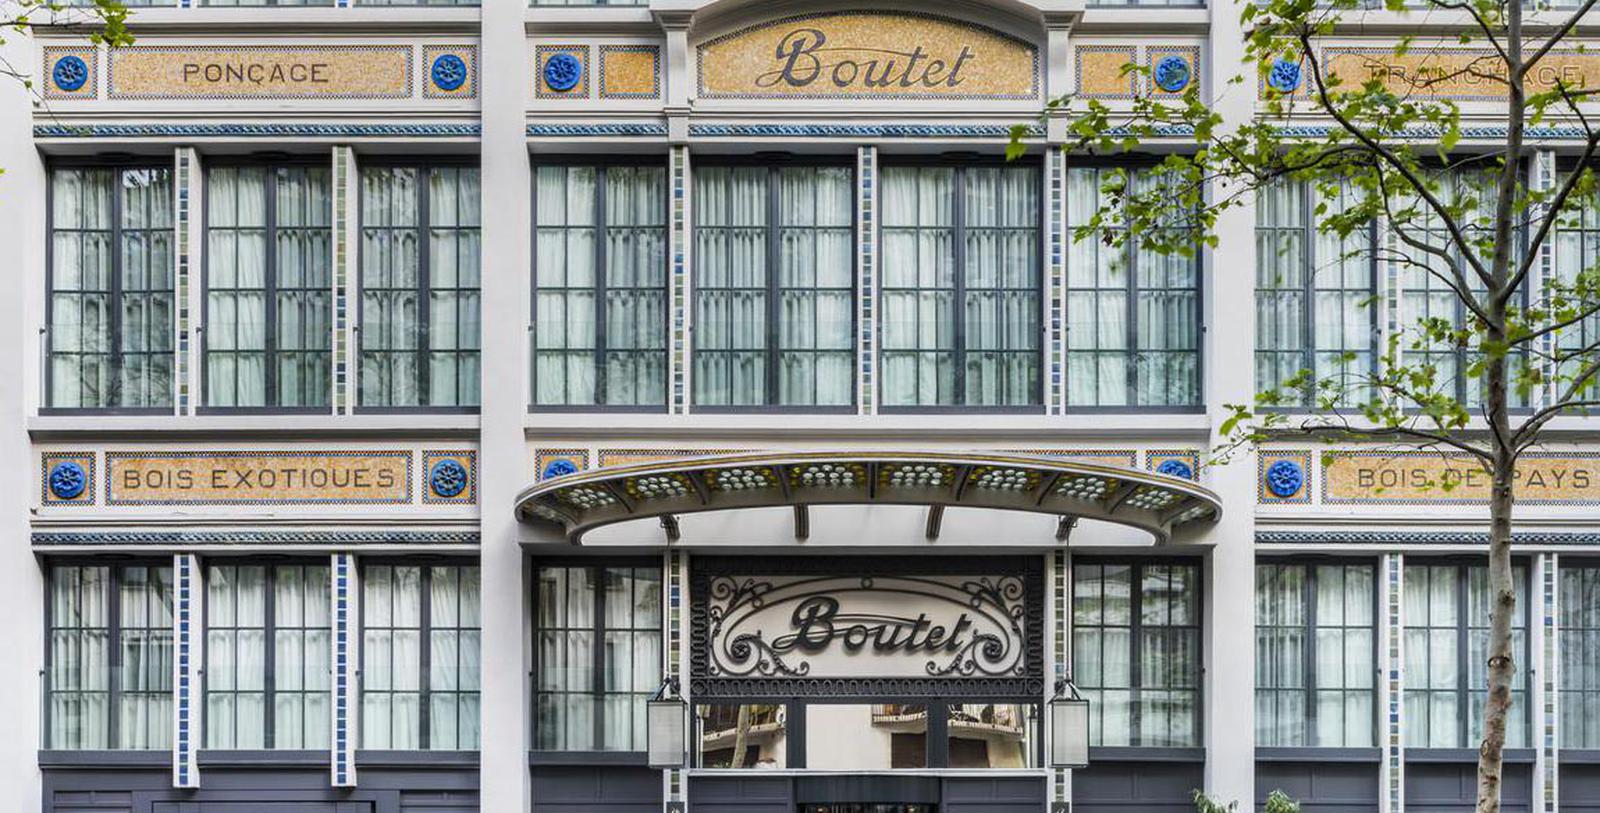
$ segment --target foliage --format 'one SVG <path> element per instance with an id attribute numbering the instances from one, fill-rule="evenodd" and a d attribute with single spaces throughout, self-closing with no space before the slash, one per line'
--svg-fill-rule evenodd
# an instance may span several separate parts
<path id="1" fill-rule="evenodd" d="M 1266 813 L 1300 813 L 1300 805 L 1280 790 L 1274 790 L 1269 795 L 1263 808 Z M 1201 791 L 1196 790 L 1193 796 L 1197 813 L 1234 813 L 1237 809 L 1239 803 L 1235 802 L 1224 805 Z"/>
<path id="2" fill-rule="evenodd" d="M 0 45 L 5 44 L 7 35 L 25 35 L 33 28 L 44 25 L 71 25 L 88 27 L 85 36 L 92 44 L 118 47 L 133 43 L 133 37 L 127 27 L 128 10 L 121 0 L 86 0 L 71 4 L 47 0 L 0 0 Z M 17 66 L 0 60 L 0 76 L 19 82 L 31 88 L 34 84 L 31 74 L 24 66 Z"/>

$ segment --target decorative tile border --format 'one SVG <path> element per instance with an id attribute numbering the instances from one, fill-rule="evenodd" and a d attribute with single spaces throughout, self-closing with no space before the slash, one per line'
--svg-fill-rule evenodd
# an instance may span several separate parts
<path id="1" fill-rule="evenodd" d="M 1198 480 L 1200 465 L 1200 456 L 1197 450 L 1174 449 L 1148 450 L 1145 455 L 1145 469 L 1150 471 L 1191 480 Z"/>
<path id="2" fill-rule="evenodd" d="M 430 99 L 474 99 L 478 97 L 479 79 L 478 49 L 471 45 L 424 45 L 421 50 L 423 85 L 423 97 Z M 455 56 L 466 66 L 466 74 L 460 85 L 450 90 L 440 84 L 440 57 Z"/>
<path id="3" fill-rule="evenodd" d="M 588 99 L 591 95 L 591 61 L 589 57 L 590 47 L 583 44 L 541 44 L 535 46 L 535 74 L 534 78 L 536 97 L 540 99 Z M 545 75 L 546 66 L 549 58 L 559 54 L 566 54 L 578 60 L 581 67 L 581 73 L 577 85 L 565 91 L 558 90 L 548 85 Z"/>
<path id="4" fill-rule="evenodd" d="M 332 740 L 330 772 L 331 784 L 335 787 L 355 787 L 357 783 L 355 758 L 357 734 L 355 708 L 357 700 L 356 679 L 358 664 L 354 642 L 359 634 L 357 630 L 355 557 L 348 553 L 336 553 L 331 556 L 332 606 L 333 610 L 332 657 L 333 678 L 331 712 L 332 716 Z"/>
<path id="5" fill-rule="evenodd" d="M 75 506 L 94 506 L 95 500 L 96 456 L 91 452 L 46 452 L 41 454 L 39 474 L 41 504 L 48 507 Z M 59 497 L 51 482 L 57 467 L 64 464 L 68 466 L 62 470 L 62 475 L 68 478 L 81 475 L 80 492 L 69 497 Z M 75 473 L 71 466 L 78 467 Z"/>
<path id="6" fill-rule="evenodd" d="M 1385 706 L 1385 760 L 1383 768 L 1386 773 L 1386 806 L 1383 813 L 1404 813 L 1404 758 L 1403 723 L 1404 659 L 1403 578 L 1404 556 L 1390 553 L 1383 558 L 1385 625 L 1386 645 L 1382 650 L 1388 655 L 1383 671 L 1386 689 Z"/>
<path id="7" fill-rule="evenodd" d="M 148 452 L 119 450 L 105 452 L 106 471 L 103 483 L 106 506 L 190 506 L 299 505 L 391 505 L 412 503 L 413 456 L 411 450 L 209 450 Z M 194 458 L 221 458 L 244 459 L 271 458 L 372 458 L 403 462 L 404 470 L 395 486 L 404 490 L 394 496 L 360 497 L 307 497 L 212 499 L 172 499 L 168 498 L 136 499 L 116 497 L 112 473 L 118 462 L 126 460 L 179 460 Z"/>
<path id="8" fill-rule="evenodd" d="M 1560 623 L 1559 554 L 1547 553 L 1542 556 L 1541 600 L 1540 611 L 1544 640 L 1540 650 L 1542 690 L 1543 695 L 1539 768 L 1542 772 L 1541 813 L 1559 813 L 1560 718 L 1561 691 Z"/>
<path id="9" fill-rule="evenodd" d="M 1394 530 L 1344 531 L 1258 531 L 1255 536 L 1257 545 L 1290 545 L 1301 546 L 1326 544 L 1351 545 L 1418 546 L 1450 546 L 1481 547 L 1488 544 L 1488 535 L 1482 532 L 1460 531 L 1416 531 Z M 1525 532 L 1513 534 L 1513 545 L 1520 547 L 1600 547 L 1600 533 Z"/>
<path id="10" fill-rule="evenodd" d="M 687 702 L 690 683 L 684 654 L 690 631 L 690 620 L 687 608 L 689 554 L 682 549 L 672 548 L 664 553 L 667 579 L 667 647 L 664 671 L 666 675 L 678 678 L 684 698 Z M 664 771 L 666 809 L 686 810 L 686 772 L 681 769 Z"/>
<path id="11" fill-rule="evenodd" d="M 877 298 L 877 255 L 879 240 L 877 217 L 878 185 L 879 181 L 877 146 L 859 146 L 857 153 L 857 193 L 858 237 L 857 252 L 858 274 L 858 415 L 876 414 L 878 401 L 875 377 L 878 359 L 875 337 L 877 326 L 876 312 Z"/>
<path id="12" fill-rule="evenodd" d="M 1138 91 L 1138 75 L 1132 71 L 1123 72 L 1123 66 L 1134 63 L 1137 58 L 1136 46 L 1108 45 L 1079 45 L 1074 48 L 1074 72 L 1077 95 L 1082 98 L 1132 100 Z M 1085 90 L 1092 86 L 1097 89 Z"/>
<path id="13" fill-rule="evenodd" d="M 883 124 L 758 124 L 702 123 L 689 125 L 689 136 L 704 138 L 819 137 L 862 139 L 934 138 L 939 137 L 962 138 L 1008 138 L 1011 128 L 1006 125 Z M 1043 135 L 1043 129 L 1030 124 L 1028 135 L 1033 136 Z M 1192 135 L 1192 128 L 1187 134 Z"/>
<path id="14" fill-rule="evenodd" d="M 527 136 L 531 138 L 550 137 L 558 138 L 577 137 L 656 137 L 665 138 L 669 132 L 664 124 L 646 123 L 611 123 L 609 124 L 535 124 L 527 126 Z"/>
<path id="15" fill-rule="evenodd" d="M 43 98 L 56 100 L 69 99 L 96 99 L 100 96 L 99 67 L 99 49 L 92 46 L 71 46 L 67 47 L 47 47 L 43 49 L 39 85 Z M 71 79 L 81 82 L 78 87 L 69 90 L 61 84 Z M 64 65 L 62 60 L 68 60 Z"/>
<path id="16" fill-rule="evenodd" d="M 199 622 L 201 599 L 198 556 L 192 554 L 176 554 L 174 558 L 174 683 L 174 709 L 172 757 L 172 787 L 189 789 L 200 787 L 196 742 L 200 734 L 198 719 L 201 653 L 203 637 Z"/>
<path id="17" fill-rule="evenodd" d="M 332 409 L 335 415 L 352 414 L 355 399 L 350 368 L 350 348 L 354 342 L 349 316 L 352 293 L 349 263 L 352 241 L 357 239 L 353 233 L 352 201 L 359 197 L 353 193 L 356 173 L 354 169 L 355 158 L 352 148 L 342 145 L 333 147 L 331 194 L 332 227 L 331 231 L 333 286 L 333 320 Z"/>
<path id="18" fill-rule="evenodd" d="M 1052 646 L 1053 677 L 1057 681 L 1067 679 L 1071 672 L 1071 651 L 1068 645 L 1069 636 L 1070 572 L 1069 555 L 1066 548 L 1059 547 L 1050 552 L 1050 569 L 1049 578 L 1051 594 Z M 1053 805 L 1070 804 L 1069 771 L 1065 769 L 1051 769 L 1051 784 Z"/>
<path id="19" fill-rule="evenodd" d="M 1065 237 L 1066 231 L 1065 212 L 1066 146 L 1046 151 L 1046 187 L 1049 196 L 1047 229 L 1049 274 L 1046 291 L 1049 298 L 1048 343 L 1048 408 L 1052 414 L 1064 414 L 1066 408 L 1065 377 L 1065 323 L 1066 291 Z"/>
<path id="20" fill-rule="evenodd" d="M 33 129 L 33 136 L 38 139 L 147 138 L 332 138 L 369 137 L 392 138 L 421 138 L 480 137 L 480 124 L 276 124 L 224 123 L 220 124 L 114 124 L 36 125 Z"/>
<path id="21" fill-rule="evenodd" d="M 688 414 L 689 407 L 690 372 L 688 368 L 688 338 L 691 283 L 688 268 L 691 240 L 689 210 L 690 178 L 690 159 L 687 145 L 671 147 L 670 160 L 670 180 L 672 188 L 671 232 L 669 238 L 671 245 L 671 285 L 669 296 L 672 332 L 670 338 L 672 353 L 671 363 L 672 389 L 670 394 L 672 414 Z"/>
<path id="22" fill-rule="evenodd" d="M 30 540 L 33 547 L 126 546 L 155 546 L 173 548 L 208 546 L 246 547 L 255 546 L 339 546 L 343 547 L 390 546 L 436 546 L 467 547 L 480 545 L 481 537 L 479 531 L 320 531 L 316 530 L 272 531 L 229 530 L 216 531 L 34 531 Z"/>
<path id="23" fill-rule="evenodd" d="M 476 466 L 476 453 L 472 450 L 423 450 L 421 472 L 423 480 L 421 487 L 423 504 L 467 505 L 476 503 L 478 495 L 478 470 Z M 457 488 L 461 489 L 456 494 L 448 494 Z M 465 477 L 459 483 L 454 480 L 459 477 Z"/>
<path id="24" fill-rule="evenodd" d="M 1312 453 L 1308 450 L 1281 451 L 1277 450 L 1263 450 L 1258 454 L 1257 461 L 1258 502 L 1264 504 L 1309 504 L 1312 500 Z M 1287 496 L 1280 496 L 1269 487 L 1269 474 L 1273 471 L 1273 467 L 1280 462 L 1290 463 L 1298 467 L 1300 480 L 1298 488 L 1295 492 Z"/>
<path id="25" fill-rule="evenodd" d="M 197 176 L 198 153 L 193 147 L 180 147 L 175 150 L 175 214 L 176 249 L 174 282 L 176 303 L 177 337 L 174 362 L 175 414 L 188 415 L 191 408 L 190 358 L 191 350 L 191 315 L 190 311 L 191 277 L 191 184 Z"/>
<path id="26" fill-rule="evenodd" d="M 1552 333 L 1547 333 L 1539 339 L 1537 364 L 1542 368 L 1546 382 L 1544 388 L 1533 390 L 1531 407 L 1536 409 L 1542 408 L 1557 396 L 1556 388 L 1559 379 L 1549 362 L 1556 352 L 1555 337 Z M 1535 152 L 1531 170 L 1531 189 L 1548 192 L 1557 188 L 1558 174 L 1555 151 L 1544 149 Z M 1556 251 L 1557 240 L 1547 239 L 1541 242 L 1538 260 L 1527 283 L 1530 291 L 1544 291 L 1549 280 L 1554 278 L 1557 260 Z M 1537 222 L 1549 212 L 1549 203 L 1543 203 L 1536 206 L 1529 216 L 1531 222 Z"/>
<path id="27" fill-rule="evenodd" d="M 658 99 L 661 94 L 661 50 L 659 46 L 642 44 L 638 45 L 599 45 L 599 95 L 601 99 Z M 646 61 L 638 58 L 640 54 L 647 55 L 649 64 L 647 76 L 625 75 L 629 72 L 637 73 L 640 67 L 634 63 Z"/>

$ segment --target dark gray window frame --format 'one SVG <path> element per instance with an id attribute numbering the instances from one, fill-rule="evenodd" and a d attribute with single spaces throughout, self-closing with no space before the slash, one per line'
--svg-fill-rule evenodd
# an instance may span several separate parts
<path id="1" fill-rule="evenodd" d="M 1306 572 L 1301 599 L 1305 608 L 1305 621 L 1300 627 L 1308 635 L 1303 659 L 1306 681 L 1302 689 L 1306 698 L 1304 722 L 1308 732 L 1315 732 L 1318 716 L 1318 705 L 1316 701 L 1317 628 L 1316 569 L 1322 566 L 1366 566 L 1372 571 L 1373 581 L 1372 601 L 1373 623 L 1372 631 L 1373 685 L 1371 689 L 1373 714 L 1372 718 L 1374 742 L 1369 746 L 1257 746 L 1258 750 L 1283 751 L 1348 751 L 1366 754 L 1369 748 L 1377 749 L 1383 712 L 1378 701 L 1382 671 L 1380 658 L 1382 645 L 1381 626 L 1383 594 L 1381 579 L 1381 561 L 1370 557 L 1287 556 L 1259 556 L 1254 565 L 1293 566 L 1304 568 Z"/>
<path id="2" fill-rule="evenodd" d="M 766 412 L 808 414 L 855 414 L 859 388 L 852 375 L 850 404 L 841 405 L 783 404 L 779 402 L 781 378 L 780 359 L 785 350 L 781 345 L 782 284 L 780 263 L 783 231 L 794 228 L 781 223 L 780 208 L 782 189 L 779 179 L 784 168 L 848 168 L 851 173 L 853 191 L 859 182 L 854 156 L 793 156 L 786 153 L 781 155 L 752 157 L 711 157 L 695 162 L 693 169 L 708 167 L 763 168 L 767 170 L 766 218 L 762 228 L 766 235 L 766 301 L 765 378 L 766 397 L 763 403 L 750 405 L 709 405 L 693 402 L 695 411 L 710 414 Z M 852 255 L 851 270 L 851 345 L 852 372 L 859 366 L 859 348 L 855 342 L 859 335 L 859 261 Z M 853 211 L 851 221 L 852 243 L 858 245 L 860 237 L 859 217 Z M 692 298 L 698 297 L 700 273 L 697 262 L 693 271 Z M 691 343 L 691 359 L 701 351 L 696 338 Z M 690 313 L 694 312 L 695 302 L 685 304 Z M 814 355 L 824 351 L 806 350 Z M 708 353 L 722 353 L 728 351 L 712 350 Z M 721 288 L 712 290 L 741 290 Z"/>
<path id="3" fill-rule="evenodd" d="M 417 386 L 420 404 L 413 406 L 369 405 L 362 402 L 360 386 L 355 387 L 356 412 L 368 414 L 412 414 L 416 413 L 477 414 L 481 406 L 452 404 L 437 405 L 426 403 L 431 393 L 430 335 L 431 325 L 431 262 L 429 192 L 428 175 L 436 168 L 463 169 L 480 169 L 477 158 L 450 156 L 435 158 L 390 158 L 362 161 L 356 170 L 358 190 L 361 175 L 366 168 L 385 169 L 409 168 L 418 170 L 417 195 L 417 224 L 409 229 L 386 227 L 390 232 L 413 231 L 418 237 L 417 292 L 418 296 L 417 337 Z M 355 369 L 360 369 L 363 350 L 365 319 L 365 287 L 362 280 L 363 269 L 358 255 L 353 273 L 357 289 L 355 300 L 356 347 L 354 353 Z M 359 233 L 367 227 L 365 196 L 358 191 L 356 195 L 358 214 L 355 230 Z M 482 337 L 480 332 L 478 349 L 472 352 L 482 358 Z M 471 290 L 457 286 L 454 291 Z M 473 228 L 481 234 L 482 225 Z M 457 232 L 467 230 L 456 225 Z"/>
<path id="4" fill-rule="evenodd" d="M 105 588 L 107 623 L 107 726 L 106 745 L 104 749 L 74 749 L 70 750 L 114 751 L 120 754 L 164 753 L 170 750 L 170 746 L 156 749 L 121 749 L 116 746 L 121 732 L 119 708 L 122 691 L 122 620 L 120 592 L 125 569 L 132 567 L 163 568 L 173 571 L 172 559 L 140 556 L 109 559 L 102 557 L 69 557 L 53 558 L 44 562 L 44 642 L 41 721 L 42 736 L 47 739 L 51 730 L 51 707 L 54 655 L 51 634 L 55 627 L 51 589 L 57 567 L 104 567 L 108 572 Z M 176 602 L 176 575 L 174 571 L 172 588 Z M 61 752 L 68 749 L 48 747 L 42 750 Z M 174 658 L 178 642 L 174 640 Z"/>
<path id="5" fill-rule="evenodd" d="M 324 156 L 306 157 L 253 156 L 248 158 L 207 162 L 201 180 L 209 193 L 210 171 L 217 168 L 257 167 L 265 169 L 264 202 L 264 308 L 263 332 L 264 400 L 267 406 L 213 406 L 209 404 L 209 300 L 211 276 L 209 240 L 211 227 L 209 195 L 201 207 L 202 236 L 200 242 L 201 269 L 198 323 L 201 327 L 197 350 L 199 374 L 199 414 L 328 414 L 332 408 L 336 393 L 331 374 L 328 386 L 329 404 L 309 406 L 279 406 L 277 362 L 279 355 L 277 336 L 277 297 L 279 293 L 277 261 L 277 170 L 281 168 L 327 168 L 332 183 L 332 154 Z M 332 372 L 337 347 L 329 345 L 329 367 Z M 337 310 L 330 288 L 330 319 Z M 330 234 L 339 213 L 330 211 Z"/>
<path id="6" fill-rule="evenodd" d="M 1011 405 L 973 405 L 966 403 L 966 363 L 967 349 L 964 305 L 966 300 L 965 242 L 967 226 L 965 207 L 967 168 L 1026 166 L 1035 171 L 1040 191 L 1036 227 L 1040 240 L 1048 233 L 1048 193 L 1043 176 L 1043 163 L 1035 157 L 1009 162 L 1002 157 L 959 154 L 947 154 L 939 157 L 885 155 L 881 157 L 874 193 L 876 214 L 880 231 L 883 227 L 882 185 L 883 169 L 904 167 L 923 168 L 946 167 L 955 169 L 955 178 L 952 193 L 952 243 L 953 288 L 952 325 L 953 393 L 955 400 L 953 404 L 888 406 L 883 404 L 885 378 L 880 361 L 877 383 L 880 414 L 979 413 L 1033 415 L 1046 413 L 1049 371 L 1047 366 L 1049 323 L 1044 313 L 1048 289 L 1045 272 L 1046 254 L 1042 241 L 1038 247 L 1034 272 L 1037 284 L 1038 348 L 1035 357 L 1037 380 L 1032 403 Z M 886 259 L 879 240 L 877 255 L 878 269 L 875 296 L 880 302 L 884 291 L 891 289 L 883 283 L 882 269 Z M 875 345 L 880 359 L 885 350 L 883 318 L 879 312 L 875 330 Z"/>
<path id="7" fill-rule="evenodd" d="M 175 404 L 155 407 L 122 407 L 120 380 L 113 379 L 115 405 L 106 407 L 48 407 L 53 391 L 53 368 L 50 342 L 54 326 L 54 276 L 55 268 L 54 235 L 56 231 L 54 212 L 54 174 L 56 170 L 106 169 L 116 173 L 131 170 L 167 170 L 171 175 L 172 189 L 175 193 L 177 178 L 172 166 L 153 159 L 126 160 L 107 156 L 95 159 L 69 160 L 52 160 L 47 167 L 45 190 L 45 334 L 43 389 L 40 414 L 77 415 L 89 414 L 106 415 L 124 414 L 135 415 L 171 414 Z M 109 352 L 113 375 L 120 375 L 122 362 L 122 253 L 120 249 L 121 224 L 125 194 L 120 184 L 113 184 L 110 234 L 113 248 L 109 290 L 111 327 Z M 181 306 L 173 289 L 174 309 Z"/>
<path id="8" fill-rule="evenodd" d="M 668 173 L 663 228 L 668 234 L 668 249 L 664 257 L 664 291 L 670 299 L 672 281 L 671 272 L 672 188 L 668 158 L 665 154 L 638 156 L 613 155 L 603 156 L 568 155 L 562 156 L 537 156 L 534 161 L 530 186 L 530 275 L 528 389 L 528 413 L 603 412 L 664 414 L 670 410 L 672 399 L 672 376 L 670 363 L 663 363 L 662 402 L 654 404 L 630 404 L 618 405 L 606 403 L 607 385 L 605 378 L 606 332 L 605 278 L 608 269 L 604 235 L 609 224 L 606 218 L 605 195 L 606 171 L 612 167 L 658 166 Z M 539 234 L 537 172 L 541 166 L 579 167 L 592 165 L 597 171 L 596 190 L 593 228 L 596 232 L 596 269 L 594 289 L 596 296 L 594 364 L 596 373 L 594 404 L 538 404 L 537 360 L 539 349 L 535 330 L 538 320 L 538 242 Z M 670 362 L 672 339 L 671 313 L 668 308 L 667 323 L 662 325 L 664 344 L 662 355 Z"/>

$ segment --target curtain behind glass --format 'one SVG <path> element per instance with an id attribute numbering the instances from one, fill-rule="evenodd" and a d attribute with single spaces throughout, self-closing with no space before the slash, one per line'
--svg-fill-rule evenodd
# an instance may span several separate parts
<path id="1" fill-rule="evenodd" d="M 204 729 L 207 749 L 261 749 L 266 747 L 265 679 L 266 675 L 266 567 L 245 565 L 210 565 L 206 572 L 206 708 Z"/>
<path id="2" fill-rule="evenodd" d="M 207 172 L 207 252 L 206 403 L 215 406 L 264 406 L 266 402 L 266 338 L 267 252 L 266 169 L 258 167 L 220 167 Z"/>
<path id="3" fill-rule="evenodd" d="M 421 702 L 422 567 L 369 566 L 363 570 L 362 583 L 362 747 L 369 749 L 415 749 L 421 746 L 420 706 Z"/>
<path id="4" fill-rule="evenodd" d="M 955 384 L 955 203 L 956 170 L 950 167 L 888 167 L 882 168 L 880 241 L 882 269 L 880 300 L 882 304 L 882 403 L 886 406 L 947 405 L 957 403 Z"/>
<path id="5" fill-rule="evenodd" d="M 173 622 L 173 588 L 171 567 L 124 567 L 120 572 L 119 586 L 120 666 L 119 670 L 118 747 L 124 749 L 162 749 L 170 747 L 172 734 Z"/>
<path id="6" fill-rule="evenodd" d="M 480 399 L 480 367 L 481 210 L 480 171 L 476 168 L 436 167 L 427 172 L 429 275 L 428 377 L 429 389 L 427 403 L 434 406 L 477 406 Z"/>
<path id="7" fill-rule="evenodd" d="M 275 749 L 327 749 L 330 739 L 331 636 L 329 567 L 325 565 L 282 565 L 273 568 L 273 631 L 274 653 L 272 722 Z"/>
<path id="8" fill-rule="evenodd" d="M 1040 377 L 1041 292 L 1039 171 L 1035 166 L 1019 165 L 1002 167 L 974 167 L 964 170 L 963 209 L 965 219 L 963 280 L 966 298 L 963 302 L 965 403 L 969 405 L 1000 406 L 1037 404 L 1041 402 Z"/>
<path id="9" fill-rule="evenodd" d="M 362 404 L 380 406 L 418 406 L 421 402 L 417 347 L 420 338 L 419 291 L 420 257 L 418 167 L 363 167 L 361 175 L 361 358 L 360 385 Z"/>
<path id="10" fill-rule="evenodd" d="M 849 167 L 785 167 L 778 170 L 778 395 L 778 403 L 788 405 L 845 406 L 855 402 L 854 278 L 854 174 Z"/>
<path id="11" fill-rule="evenodd" d="M 536 707 L 535 750 L 593 751 L 643 751 L 646 733 L 644 703 L 658 686 L 661 672 L 661 576 L 659 568 L 542 567 L 538 576 Z M 595 646 L 599 646 L 600 669 L 597 675 Z"/>
<path id="12" fill-rule="evenodd" d="M 1556 226 L 1553 237 L 1556 277 L 1570 289 L 1581 273 L 1600 264 L 1600 192 L 1592 191 L 1585 195 L 1573 195 L 1574 205 L 1569 205 Z M 1556 340 L 1559 348 L 1568 354 L 1571 360 L 1558 368 L 1557 375 L 1569 381 L 1581 374 L 1587 355 L 1578 351 L 1591 346 L 1600 336 L 1600 314 L 1593 314 L 1558 332 Z M 1586 400 L 1593 400 L 1600 391 L 1600 382 L 1592 381 L 1582 390 Z"/>
<path id="13" fill-rule="evenodd" d="M 1257 566 L 1257 675 L 1256 708 L 1257 745 L 1268 746 L 1367 747 L 1374 745 L 1374 569 L 1369 565 L 1332 565 L 1262 564 Z"/>
<path id="14" fill-rule="evenodd" d="M 1472 747 L 1481 732 L 1482 708 L 1487 689 L 1486 655 L 1490 612 L 1486 567 L 1475 566 L 1407 564 L 1404 575 L 1406 743 L 1418 747 Z M 1527 631 L 1525 568 L 1516 567 L 1518 615 L 1513 619 L 1513 649 L 1516 663 L 1506 737 L 1507 747 L 1524 747 L 1527 740 L 1526 685 Z"/>
<path id="15" fill-rule="evenodd" d="M 709 167 L 695 168 L 695 221 L 694 403 L 704 405 L 749 405 L 766 403 L 768 315 L 768 169 L 760 167 Z"/>
<path id="16" fill-rule="evenodd" d="M 1198 745 L 1200 616 L 1198 602 L 1199 568 L 1182 564 L 1073 564 L 1074 680 L 1091 703 L 1091 743 L 1098 745 L 1189 747 Z"/>
<path id="17" fill-rule="evenodd" d="M 326 167 L 281 167 L 276 169 L 275 229 L 276 365 L 277 406 L 326 406 L 330 401 L 332 342 L 331 209 L 330 173 Z"/>
<path id="18" fill-rule="evenodd" d="M 429 722 L 429 749 L 476 750 L 480 740 L 480 699 L 481 623 L 480 572 L 478 567 L 442 567 L 428 567 L 429 635 L 430 669 L 428 674 L 429 704 L 427 711 Z"/>
<path id="19" fill-rule="evenodd" d="M 1578 749 L 1600 749 L 1600 567 L 1578 567 L 1564 566 L 1560 569 L 1559 626 L 1561 735 L 1563 747 Z"/>
<path id="20" fill-rule="evenodd" d="M 53 749 L 101 749 L 109 747 L 110 639 L 110 620 L 107 602 L 110 574 L 106 567 L 57 566 L 50 570 L 50 613 L 49 726 L 46 746 Z"/>
<path id="21" fill-rule="evenodd" d="M 662 166 L 610 167 L 606 172 L 605 352 L 603 360 L 606 405 L 649 405 L 666 403 L 667 250 L 666 171 Z"/>

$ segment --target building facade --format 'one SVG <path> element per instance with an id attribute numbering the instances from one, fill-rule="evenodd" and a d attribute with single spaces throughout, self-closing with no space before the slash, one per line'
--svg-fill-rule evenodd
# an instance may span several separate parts
<path id="1" fill-rule="evenodd" d="M 31 84 L 0 82 L 0 220 L 12 295 L 0 299 L 0 434 L 12 465 L 0 515 L 14 541 L 5 554 L 0 792 L 7 810 L 185 813 L 615 812 L 934 813 L 1185 811 L 1196 788 L 1249 807 L 1281 788 L 1315 811 L 1469 811 L 1487 629 L 1482 488 L 1463 461 L 1436 453 L 1275 443 L 1222 465 L 1206 465 L 1228 409 L 1301 369 L 1372 364 L 1387 335 L 1448 303 L 1413 269 L 1365 260 L 1317 233 L 1310 191 L 1284 186 L 1224 214 L 1216 242 L 1188 259 L 1072 238 L 1102 204 L 1112 173 L 1160 184 L 1153 158 L 1193 143 L 1179 130 L 1126 157 L 1070 153 L 1064 117 L 1039 118 L 1048 99 L 1071 93 L 1109 105 L 1196 88 L 1227 121 L 1248 120 L 1266 92 L 1301 93 L 1294 70 L 1238 84 L 1242 33 L 1235 5 L 1084 5 L 1076 0 L 880 0 L 869 3 L 671 0 L 599 5 L 317 0 L 151 0 L 131 13 L 135 44 L 106 49 L 70 8 L 3 47 Z M 1592 417 L 1553 423 L 1550 446 L 1525 464 L 1519 533 L 1518 675 L 1507 763 L 1507 811 L 1600 811 L 1600 472 Z M 1451 24 L 1373 10 L 1323 43 L 1329 59 L 1365 66 L 1396 36 Z M 1090 703 L 1090 766 L 1050 767 L 1050 701 L 1067 678 Z M 690 717 L 683 767 L 650 768 L 645 701 L 665 689 Z M 1525 157 L 1531 183 L 1553 184 L 1579 146 L 1556 122 Z M 1588 219 L 1555 240 L 1538 273 L 1569 274 L 1593 261 Z M 1467 144 L 1504 130 L 1482 90 L 1440 88 L 1467 111 Z M 1031 127 L 1027 156 L 1003 160 L 1011 126 Z M 1600 57 L 1573 52 L 1572 70 L 1600 71 Z M 1460 46 L 1415 60 L 1463 60 Z"/>

